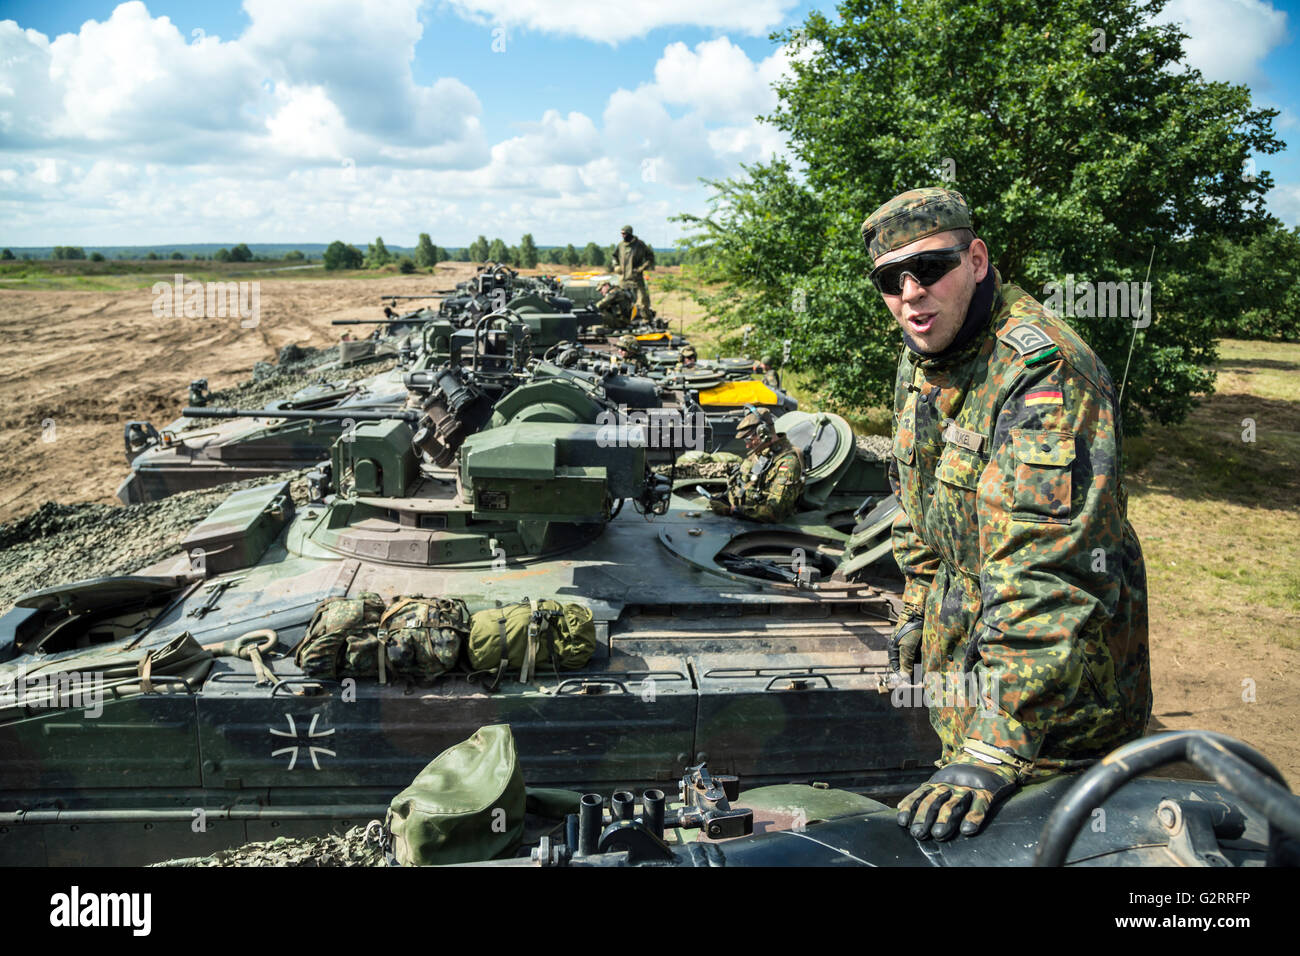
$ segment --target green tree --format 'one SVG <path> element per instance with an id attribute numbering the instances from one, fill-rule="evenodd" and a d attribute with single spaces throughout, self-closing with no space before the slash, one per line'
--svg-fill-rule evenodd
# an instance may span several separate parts
<path id="1" fill-rule="evenodd" d="M 213 256 L 214 260 L 224 262 L 232 261 L 232 255 L 229 249 L 221 248 L 216 251 Z"/>
<path id="2" fill-rule="evenodd" d="M 431 241 L 429 234 L 420 233 L 414 257 L 414 263 L 422 268 L 431 268 L 440 260 L 437 247 Z"/>
<path id="3" fill-rule="evenodd" d="M 363 265 L 363 256 L 359 249 L 349 244 L 345 244 L 336 239 L 328 246 L 323 255 L 323 263 L 325 268 L 331 271 L 341 269 L 360 269 Z"/>
<path id="4" fill-rule="evenodd" d="M 57 260 L 83 260 L 87 258 L 83 247 L 65 246 L 55 246 L 52 253 L 52 257 Z"/>
<path id="5" fill-rule="evenodd" d="M 573 244 L 569 243 L 566 247 L 562 255 L 562 260 L 563 264 L 571 268 L 581 265 L 582 260 L 580 254 Z"/>
<path id="6" fill-rule="evenodd" d="M 530 269 L 536 268 L 540 258 L 539 251 L 531 233 L 523 235 L 518 250 L 519 255 L 518 263 L 521 267 Z"/>
<path id="7" fill-rule="evenodd" d="M 418 268 L 416 263 L 410 256 L 401 256 L 398 261 L 398 266 L 400 274 L 412 274 L 416 272 Z"/>
<path id="8" fill-rule="evenodd" d="M 1227 316 L 1218 326 L 1219 334 L 1230 337 L 1300 341 L 1300 227 L 1288 229 L 1275 219 L 1262 233 L 1240 242 L 1220 240 L 1207 264 L 1213 283 L 1229 305 L 1222 310 Z"/>
<path id="9" fill-rule="evenodd" d="M 150 261 L 155 261 L 161 258 L 156 251 L 151 250 L 147 255 L 146 259 Z"/>
<path id="10" fill-rule="evenodd" d="M 230 261 L 239 262 L 248 262 L 253 260 L 254 256 L 247 244 L 241 242 L 235 246 L 230 251 Z"/>
<path id="11" fill-rule="evenodd" d="M 173 260 L 184 260 L 184 256 L 181 252 L 177 251 L 173 251 L 170 257 Z"/>
<path id="12" fill-rule="evenodd" d="M 91 261 L 100 262 L 106 261 L 105 256 L 100 252 L 96 251 L 91 254 L 90 259 Z"/>
<path id="13" fill-rule="evenodd" d="M 304 261 L 305 255 L 299 250 L 294 250 L 285 254 L 283 258 L 284 261 L 293 262 L 299 262 Z"/>
<path id="14" fill-rule="evenodd" d="M 383 267 L 393 261 L 394 257 L 387 249 L 381 237 L 377 237 L 374 243 L 369 244 L 365 259 L 365 268 L 371 269 Z"/>
<path id="15" fill-rule="evenodd" d="M 515 246 L 510 246 L 507 251 L 506 262 L 513 266 L 519 266 L 521 261 L 521 255 L 519 247 Z"/>
<path id="16" fill-rule="evenodd" d="M 8 248 L 4 248 L 0 253 L 0 260 L 10 261 L 15 259 L 15 254 Z"/>
<path id="17" fill-rule="evenodd" d="M 509 255 L 509 250 L 501 239 L 498 238 L 491 241 L 484 259 L 499 263 L 507 262 Z"/>
<path id="18" fill-rule="evenodd" d="M 582 256 L 583 263 L 590 266 L 599 267 L 603 267 L 606 263 L 603 249 L 599 245 L 594 242 L 588 242 L 584 248 Z"/>
<path id="19" fill-rule="evenodd" d="M 481 263 L 489 259 L 490 246 L 484 235 L 480 235 L 471 245 L 468 250 L 468 258 L 470 262 Z"/>
<path id="20" fill-rule="evenodd" d="M 1270 127 L 1277 111 L 1255 108 L 1245 87 L 1207 81 L 1183 65 L 1182 32 L 1152 23 L 1164 0 L 1006 0 L 992 5 L 951 0 L 847 0 L 835 20 L 814 11 L 799 30 L 780 37 L 797 47 L 789 78 L 778 84 L 779 105 L 767 120 L 787 135 L 802 176 L 780 160 L 747 168 L 734 180 L 716 183 L 712 214 L 681 218 L 699 228 L 691 241 L 718 287 L 700 300 L 731 329 L 751 321 L 768 343 L 793 338 L 792 365 L 808 370 L 828 398 L 849 405 L 890 403 L 900 343 L 896 325 L 866 277 L 871 265 L 859 237 L 859 224 L 879 203 L 908 188 L 948 184 L 966 195 L 1001 276 L 1045 301 L 1049 282 L 1142 282 L 1152 253 L 1153 320 L 1138 332 L 1124 397 L 1126 422 L 1133 431 L 1148 417 L 1164 423 L 1178 422 L 1213 385 L 1215 327 L 1228 304 L 1203 266 L 1216 241 L 1247 239 L 1264 228 L 1263 197 L 1272 184 L 1267 173 L 1243 175 L 1250 157 L 1283 148 Z M 1134 328 L 1132 317 L 1065 314 L 1120 381 Z"/>

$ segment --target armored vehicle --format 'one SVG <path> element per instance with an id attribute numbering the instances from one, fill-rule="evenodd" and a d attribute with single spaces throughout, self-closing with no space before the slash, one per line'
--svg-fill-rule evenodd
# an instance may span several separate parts
<path id="1" fill-rule="evenodd" d="M 675 778 L 686 763 L 705 760 L 758 784 L 817 779 L 864 792 L 896 791 L 924 778 L 938 750 L 923 707 L 896 707 L 878 690 L 900 586 L 887 541 L 892 514 L 880 464 L 862 459 L 842 418 L 801 414 L 779 424 L 810 459 L 803 507 L 784 525 L 759 525 L 710 513 L 694 486 L 648 470 L 653 432 L 642 424 L 597 419 L 608 403 L 573 401 L 576 386 L 542 381 L 531 401 L 495 406 L 485 428 L 456 428 L 460 412 L 431 427 L 402 416 L 358 423 L 296 502 L 286 482 L 236 492 L 192 530 L 175 556 L 126 576 L 89 580 L 26 594 L 0 622 L 0 863 L 139 862 L 204 853 L 256 839 L 317 832 L 379 815 L 388 798 L 438 752 L 484 724 L 511 723 L 531 782 L 576 788 L 649 787 Z M 429 683 L 385 676 L 384 667 L 346 680 L 313 676 L 295 657 L 319 608 L 331 597 L 392 608 L 409 596 L 463 601 L 469 613 L 549 598 L 591 614 L 592 656 L 573 670 L 500 664 L 493 680 L 460 666 Z M 453 386 L 444 407 L 461 409 Z"/>
<path id="2" fill-rule="evenodd" d="M 493 358 L 507 356 L 514 381 L 525 381 L 524 366 L 530 357 L 578 334 L 572 315 L 509 312 L 480 317 L 470 328 L 460 328 L 452 321 L 414 313 L 401 317 L 420 333 L 418 345 L 405 344 L 396 369 L 360 379 L 325 379 L 262 407 L 215 414 L 210 409 L 183 416 L 160 429 L 145 421 L 127 422 L 124 432 L 125 454 L 132 471 L 117 488 L 117 497 L 125 504 L 157 500 L 178 492 L 257 477 L 267 477 L 315 465 L 328 457 L 329 446 L 358 419 L 356 413 L 393 412 L 405 407 L 419 407 L 420 395 L 412 391 L 409 376 L 451 361 L 453 353 L 468 361 L 476 351 Z M 191 407 L 203 408 L 205 396 L 191 387 Z"/>

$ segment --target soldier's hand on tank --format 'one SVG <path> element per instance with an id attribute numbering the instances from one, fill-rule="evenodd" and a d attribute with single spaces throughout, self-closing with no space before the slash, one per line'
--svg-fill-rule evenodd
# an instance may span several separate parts
<path id="1" fill-rule="evenodd" d="M 977 760 L 953 762 L 936 772 L 927 783 L 916 789 L 898 804 L 898 825 L 909 828 L 912 836 L 920 840 L 930 839 L 946 840 L 955 836 L 959 828 L 963 836 L 976 835 L 983 826 L 987 813 L 1018 788 L 1017 771 L 1009 765 L 987 764 Z"/>
<path id="2" fill-rule="evenodd" d="M 732 506 L 725 500 L 717 498 L 710 498 L 709 503 L 709 507 L 715 514 L 724 515 L 724 516 L 732 514 Z"/>
<path id="3" fill-rule="evenodd" d="M 888 643 L 888 659 L 890 668 L 905 681 L 911 677 L 918 653 L 923 632 L 923 620 L 919 617 L 905 617 L 900 621 Z"/>

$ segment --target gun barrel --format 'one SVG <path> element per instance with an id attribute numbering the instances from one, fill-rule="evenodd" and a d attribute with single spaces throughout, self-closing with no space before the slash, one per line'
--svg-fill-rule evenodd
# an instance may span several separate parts
<path id="1" fill-rule="evenodd" d="M 341 408 L 313 410 L 309 409 L 243 409 L 228 407 L 196 407 L 188 406 L 182 409 L 182 416 L 194 418 L 278 418 L 292 420 L 327 420 L 378 421 L 401 420 L 413 423 L 418 422 L 421 416 L 419 412 L 411 409 L 396 409 L 385 411 Z"/>
<path id="2" fill-rule="evenodd" d="M 423 324 L 439 320 L 435 317 L 421 317 L 410 316 L 406 317 L 373 319 L 353 319 L 331 320 L 332 325 L 391 324 Z"/>

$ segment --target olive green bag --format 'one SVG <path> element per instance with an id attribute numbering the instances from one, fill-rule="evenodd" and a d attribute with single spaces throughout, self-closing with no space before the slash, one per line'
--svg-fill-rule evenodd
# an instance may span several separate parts
<path id="1" fill-rule="evenodd" d="M 526 792 L 511 729 L 507 724 L 482 727 L 466 741 L 445 750 L 418 774 L 411 784 L 391 801 L 384 825 L 391 837 L 393 854 L 400 865 L 438 865 L 483 861 L 508 856 L 521 844 L 525 828 Z"/>
<path id="2" fill-rule="evenodd" d="M 507 669 L 519 671 L 521 681 L 527 682 L 536 674 L 536 665 L 550 663 L 554 668 L 573 669 L 583 667 L 592 657 L 596 644 L 595 627 L 591 610 L 579 604 L 561 604 L 554 600 L 528 600 L 481 611 L 472 615 L 467 651 L 470 668 L 475 671 L 497 671 L 491 688 L 496 688 Z"/>

